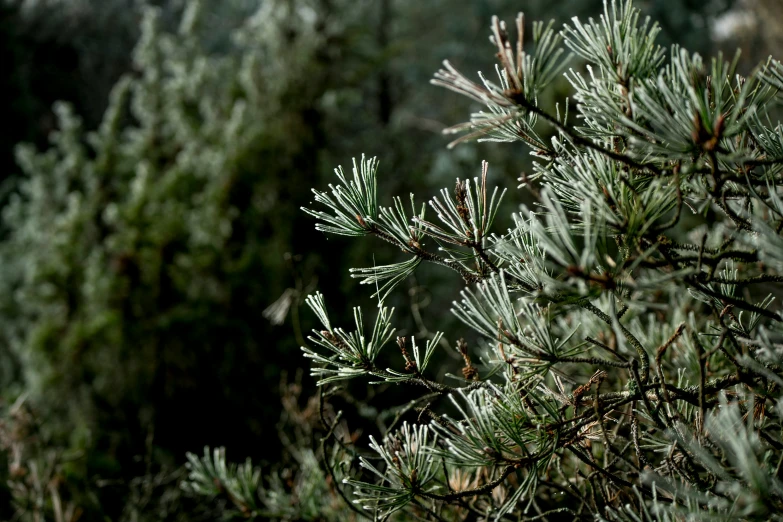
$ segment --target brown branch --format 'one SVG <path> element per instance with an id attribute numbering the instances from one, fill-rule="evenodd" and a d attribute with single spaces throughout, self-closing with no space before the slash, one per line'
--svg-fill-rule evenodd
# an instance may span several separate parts
<path id="1" fill-rule="evenodd" d="M 443 495 L 419 490 L 414 493 L 424 497 L 436 500 L 447 501 L 457 500 L 462 498 L 480 495 L 490 493 L 494 488 L 498 486 L 510 475 L 517 469 L 514 465 L 507 465 L 499 477 L 492 481 L 480 487 L 472 489 L 455 492 Z"/>
<path id="2" fill-rule="evenodd" d="M 613 151 L 597 144 L 590 140 L 579 135 L 573 130 L 561 123 L 553 116 L 538 107 L 527 99 L 522 92 L 516 91 L 510 91 L 505 94 L 515 103 L 521 107 L 537 115 L 554 127 L 562 134 L 566 136 L 575 144 L 594 150 L 607 157 L 614 160 L 640 170 L 647 170 L 657 175 L 663 175 L 667 169 L 662 169 L 653 165 L 641 163 L 628 156 Z"/>

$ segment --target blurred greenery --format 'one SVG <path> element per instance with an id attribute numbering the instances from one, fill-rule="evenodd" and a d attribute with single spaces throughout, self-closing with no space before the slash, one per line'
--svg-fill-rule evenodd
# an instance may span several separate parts
<path id="1" fill-rule="evenodd" d="M 464 70 L 488 69 L 487 23 L 493 13 L 510 20 L 521 5 L 513 1 L 313 0 L 3 0 L 0 4 L 3 116 L 0 144 L 2 223 L 0 230 L 0 448 L 9 459 L 0 476 L 0 520 L 108 520 L 215 519 L 212 512 L 183 496 L 176 486 L 186 452 L 217 444 L 275 466 L 287 462 L 275 425 L 281 414 L 280 381 L 303 364 L 298 346 L 315 321 L 298 313 L 304 296 L 317 286 L 327 297 L 353 295 L 355 283 L 347 268 L 394 260 L 392 248 L 326 240 L 298 208 L 311 202 L 310 187 L 322 186 L 333 168 L 362 153 L 380 157 L 384 194 L 431 193 L 458 177 L 477 176 L 485 145 L 468 145 L 446 152 L 442 128 L 461 120 L 466 108 L 427 83 L 446 57 Z M 663 22 L 663 38 L 702 52 L 711 52 L 710 24 L 733 6 L 728 2 L 646 0 L 638 6 Z M 410 305 L 443 328 L 450 320 L 444 312 L 458 289 L 449 278 L 422 271 L 418 285 L 397 296 L 400 320 L 409 330 L 423 329 Z M 535 19 L 596 16 L 601 2 L 531 0 L 522 6 Z M 518 152 L 508 150 L 490 166 L 491 181 L 513 188 L 527 160 Z M 312 395 L 314 383 L 304 377 L 296 397 Z"/>

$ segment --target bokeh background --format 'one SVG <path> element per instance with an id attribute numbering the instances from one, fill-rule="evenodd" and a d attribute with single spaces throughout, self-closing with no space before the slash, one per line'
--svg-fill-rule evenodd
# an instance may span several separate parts
<path id="1" fill-rule="evenodd" d="M 325 188 L 333 179 L 332 169 L 362 154 L 380 157 L 380 200 L 415 192 L 422 202 L 459 177 L 478 175 L 481 159 L 489 159 L 491 181 L 510 190 L 504 208 L 511 210 L 524 201 L 517 180 L 529 164 L 524 151 L 492 144 L 468 144 L 447 151 L 443 128 L 466 120 L 472 108 L 467 101 L 428 84 L 444 58 L 466 72 L 494 68 L 488 28 L 493 13 L 510 22 L 521 9 L 531 21 L 600 15 L 601 0 L 154 0 L 0 0 L 0 392 L 0 520 L 44 520 L 59 509 L 59 520 L 210 520 L 209 508 L 179 489 L 186 452 L 220 444 L 239 460 L 251 456 L 268 473 L 284 476 L 292 460 L 278 428 L 285 400 L 305 405 L 315 389 L 299 349 L 314 322 L 302 299 L 316 288 L 325 294 L 337 324 L 348 322 L 354 305 L 374 306 L 368 290 L 349 277 L 348 268 L 392 262 L 397 254 L 383 243 L 325 238 L 299 207 L 312 205 L 311 187 Z M 741 68 L 748 70 L 771 54 L 779 58 L 783 36 L 783 5 L 777 0 L 638 0 L 635 5 L 662 25 L 660 44 L 676 43 L 705 55 L 742 48 Z M 446 312 L 462 283 L 450 274 L 424 270 L 391 296 L 401 334 L 444 329 L 450 344 L 462 334 Z M 361 405 L 368 429 L 385 404 L 398 403 L 397 390 L 386 390 Z M 556 83 L 543 102 L 552 105 L 569 94 L 566 83 Z"/>

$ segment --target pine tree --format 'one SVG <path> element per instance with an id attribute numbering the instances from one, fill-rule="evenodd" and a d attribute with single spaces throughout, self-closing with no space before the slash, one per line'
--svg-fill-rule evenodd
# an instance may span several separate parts
<path id="1" fill-rule="evenodd" d="M 311 519 L 305 512 L 275 510 L 289 493 L 314 492 L 302 502 L 323 506 L 320 517 L 337 520 L 497 520 L 592 519 L 616 521 L 691 520 L 780 520 L 783 507 L 780 467 L 783 460 L 783 327 L 777 298 L 783 281 L 783 202 L 779 185 L 783 171 L 783 129 L 770 115 L 783 87 L 783 65 L 772 58 L 744 77 L 736 73 L 737 60 L 705 59 L 676 45 L 668 52 L 656 43 L 658 25 L 642 19 L 629 1 L 608 0 L 600 20 L 574 21 L 559 31 L 538 21 L 528 28 L 521 14 L 516 21 L 517 41 L 496 17 L 491 25 L 498 80 L 472 81 L 447 62 L 432 81 L 486 107 L 448 132 L 465 133 L 453 143 L 474 140 L 520 143 L 534 156 L 533 171 L 520 180 L 535 202 L 519 209 L 506 233 L 492 227 L 504 191 L 489 188 L 490 167 L 483 162 L 477 178 L 461 180 L 422 205 L 412 197 L 379 202 L 378 161 L 361 157 L 349 171 L 337 168 L 337 183 L 313 194 L 318 207 L 304 209 L 325 233 L 354 237 L 375 236 L 403 251 L 403 262 L 353 269 L 352 274 L 373 288 L 379 306 L 368 326 L 365 311 L 354 308 L 355 325 L 335 325 L 319 292 L 306 301 L 321 323 L 302 350 L 320 387 L 319 416 L 325 427 L 322 445 L 323 472 L 290 485 L 266 484 L 252 464 L 230 467 L 222 450 L 190 458 L 191 475 L 184 488 L 207 495 L 227 494 L 238 514 Z M 425 262 L 453 270 L 466 286 L 451 312 L 468 327 L 452 345 L 463 362 L 461 375 L 443 374 L 436 361 L 445 334 L 395 336 L 394 313 L 383 301 Z M 393 410 L 386 430 L 355 445 L 345 420 L 330 405 L 352 381 L 408 386 L 417 397 Z M 550 112 L 539 104 L 539 98 L 563 71 L 574 93 Z M 567 68 L 572 54 L 590 64 L 583 71 Z"/>

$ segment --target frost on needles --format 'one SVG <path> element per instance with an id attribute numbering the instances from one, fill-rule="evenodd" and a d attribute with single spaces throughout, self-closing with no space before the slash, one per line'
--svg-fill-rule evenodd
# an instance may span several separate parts
<path id="1" fill-rule="evenodd" d="M 321 389 L 321 476 L 329 477 L 332 495 L 322 498 L 324 517 L 335 520 L 714 520 L 783 520 L 783 328 L 778 297 L 783 279 L 783 132 L 772 116 L 783 86 L 783 65 L 772 58 L 745 77 L 737 73 L 737 60 L 705 59 L 676 46 L 667 51 L 656 44 L 657 25 L 641 18 L 630 2 L 611 1 L 599 20 L 575 20 L 561 30 L 517 17 L 514 40 L 503 22 L 493 18 L 490 39 L 498 60 L 494 74 L 471 79 L 446 62 L 433 81 L 486 107 L 446 132 L 463 134 L 454 143 L 471 140 L 517 143 L 533 154 L 534 173 L 520 188 L 530 189 L 536 201 L 513 215 L 513 227 L 504 232 L 491 227 L 504 191 L 490 190 L 486 162 L 475 179 L 460 180 L 424 205 L 379 197 L 377 160 L 356 160 L 350 176 L 337 169 L 337 182 L 326 190 L 314 189 L 316 208 L 306 209 L 323 232 L 348 236 L 376 236 L 402 250 L 399 263 L 352 270 L 382 301 L 423 263 L 434 263 L 456 272 L 466 286 L 451 312 L 484 340 L 474 347 L 458 341 L 464 376 L 441 382 L 430 366 L 444 338 L 440 332 L 429 339 L 394 337 L 391 311 L 380 304 L 371 331 L 358 308 L 354 326 L 332 325 L 321 293 L 307 300 L 322 324 L 303 349 Z M 323 415 L 337 386 L 348 379 L 416 386 L 421 398 L 400 406 L 388 432 L 351 445 L 335 435 L 341 414 Z M 561 75 L 570 83 L 573 96 L 550 111 L 539 104 L 539 95 Z M 240 465 L 225 481 L 242 481 L 264 499 L 273 489 Z M 194 482 L 211 472 L 214 461 L 207 453 L 201 460 L 191 456 Z M 380 351 L 396 352 L 397 368 L 377 364 Z M 272 508 L 253 499 L 258 514 Z"/>

